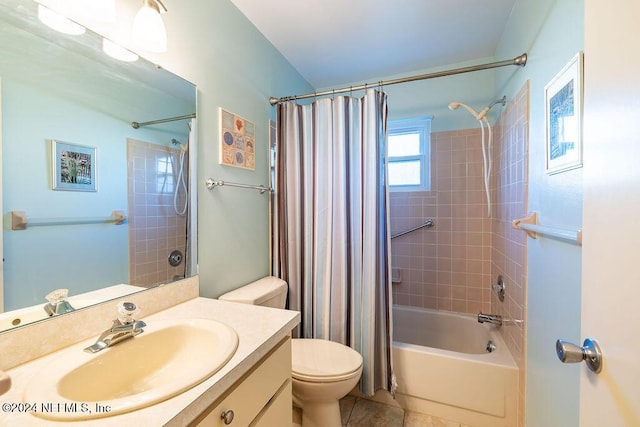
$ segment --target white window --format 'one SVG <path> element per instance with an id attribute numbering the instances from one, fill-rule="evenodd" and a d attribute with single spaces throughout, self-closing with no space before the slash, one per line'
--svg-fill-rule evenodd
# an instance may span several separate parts
<path id="1" fill-rule="evenodd" d="M 388 126 L 388 141 L 387 158 L 389 187 L 391 191 L 425 191 L 430 189 L 430 141 L 431 117 L 389 121 Z"/>
<path id="2" fill-rule="evenodd" d="M 172 194 L 174 190 L 174 184 L 173 163 L 169 156 L 157 156 L 156 159 L 156 189 L 157 193 L 161 193 Z"/>

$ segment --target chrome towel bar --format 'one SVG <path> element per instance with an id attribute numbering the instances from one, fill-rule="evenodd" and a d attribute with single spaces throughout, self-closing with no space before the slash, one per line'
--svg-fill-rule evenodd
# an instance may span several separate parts
<path id="1" fill-rule="evenodd" d="M 427 218 L 423 224 L 413 228 L 397 234 L 391 236 L 391 239 L 393 239 L 404 235 L 423 228 L 430 228 L 434 226 L 434 222 L 432 218 Z"/>
<path id="2" fill-rule="evenodd" d="M 207 189 L 211 190 L 217 187 L 226 186 L 237 187 L 242 188 L 253 189 L 257 190 L 262 194 L 266 192 L 270 192 L 273 190 L 269 187 L 266 187 L 262 185 L 252 185 L 237 183 L 218 180 L 217 181 L 209 177 L 205 182 Z"/>

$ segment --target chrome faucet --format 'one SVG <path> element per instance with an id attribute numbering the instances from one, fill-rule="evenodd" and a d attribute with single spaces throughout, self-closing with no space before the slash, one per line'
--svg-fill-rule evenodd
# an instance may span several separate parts
<path id="1" fill-rule="evenodd" d="M 47 294 L 45 298 L 47 299 L 48 303 L 43 307 L 46 313 L 50 316 L 54 316 L 70 312 L 75 310 L 67 300 L 68 294 L 68 289 L 57 289 Z"/>
<path id="2" fill-rule="evenodd" d="M 502 316 L 500 315 L 488 314 L 484 314 L 480 312 L 477 317 L 478 322 L 481 323 L 489 323 L 500 326 L 503 324 Z"/>
<path id="3" fill-rule="evenodd" d="M 145 322 L 138 320 L 134 320 L 133 317 L 138 311 L 136 305 L 130 302 L 124 302 L 117 305 L 118 314 L 117 319 L 113 320 L 112 326 L 101 334 L 94 344 L 84 349 L 85 352 L 95 353 L 129 338 L 131 338 L 143 332 L 142 328 L 146 326 Z"/>

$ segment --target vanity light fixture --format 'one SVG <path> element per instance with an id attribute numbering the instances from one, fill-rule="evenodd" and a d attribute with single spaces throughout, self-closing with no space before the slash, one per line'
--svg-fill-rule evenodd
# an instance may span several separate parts
<path id="1" fill-rule="evenodd" d="M 49 27 L 59 32 L 71 35 L 78 35 L 82 34 L 86 31 L 84 27 L 72 21 L 63 15 L 56 12 L 40 4 L 38 6 L 38 17 L 40 21 Z"/>
<path id="2" fill-rule="evenodd" d="M 161 53 L 166 51 L 167 45 L 167 37 L 165 25 L 159 13 L 168 11 L 161 0 L 143 0 L 141 8 L 135 16 L 133 24 L 132 37 L 135 44 L 141 48 L 152 52 Z"/>
<path id="3" fill-rule="evenodd" d="M 125 48 L 124 48 L 108 39 L 103 38 L 102 47 L 103 52 L 115 59 L 126 62 L 134 62 L 140 59 L 138 55 Z"/>

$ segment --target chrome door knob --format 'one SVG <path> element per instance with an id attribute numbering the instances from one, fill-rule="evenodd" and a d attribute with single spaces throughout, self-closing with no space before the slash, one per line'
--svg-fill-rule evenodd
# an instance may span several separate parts
<path id="1" fill-rule="evenodd" d="M 562 340 L 557 340 L 556 345 L 556 353 L 561 362 L 566 363 L 578 363 L 584 361 L 591 370 L 596 373 L 600 372 L 602 368 L 602 353 L 598 344 L 594 339 L 586 338 L 582 347 L 572 343 Z"/>

